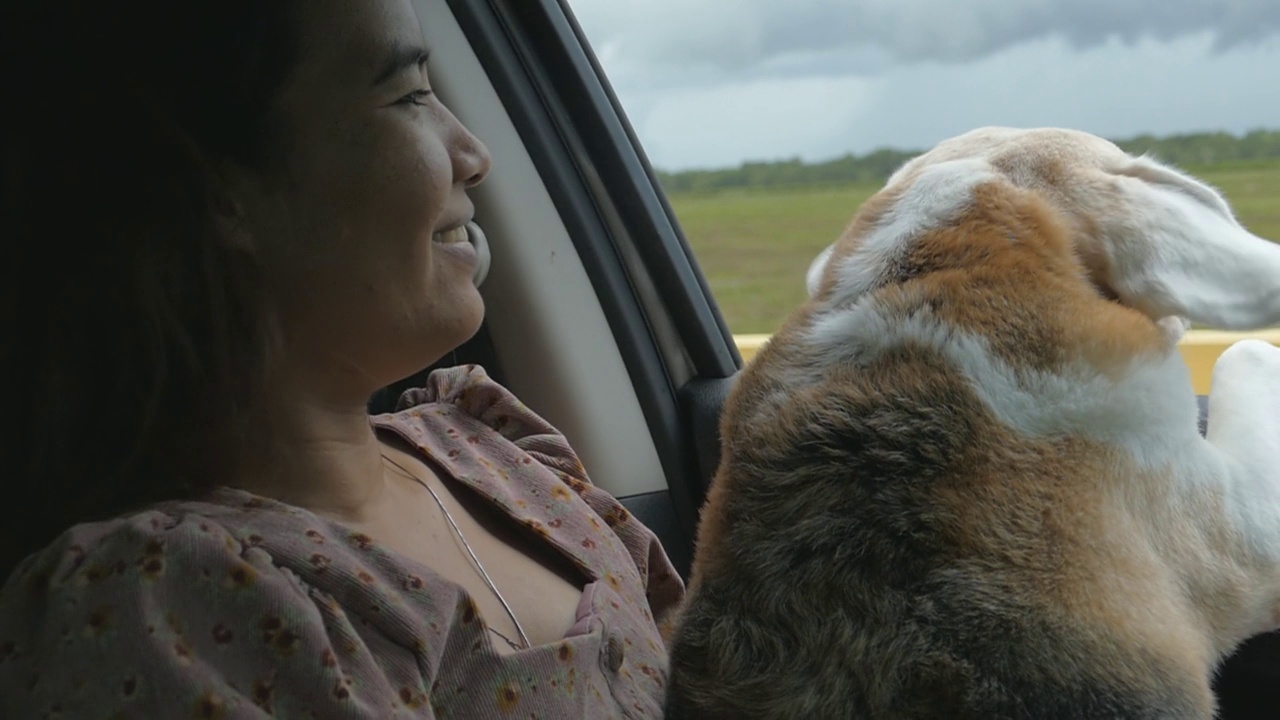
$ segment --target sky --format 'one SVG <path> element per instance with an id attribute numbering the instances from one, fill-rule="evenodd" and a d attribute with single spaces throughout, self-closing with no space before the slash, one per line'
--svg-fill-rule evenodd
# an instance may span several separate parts
<path id="1" fill-rule="evenodd" d="M 1119 140 L 1137 135 L 1223 130 L 1239 134 L 1257 128 L 1280 129 L 1280 0 L 568 0 L 654 166 L 664 170 L 731 167 L 746 162 L 794 158 L 816 161 L 888 147 L 914 151 L 982 125 L 1072 127 Z"/>

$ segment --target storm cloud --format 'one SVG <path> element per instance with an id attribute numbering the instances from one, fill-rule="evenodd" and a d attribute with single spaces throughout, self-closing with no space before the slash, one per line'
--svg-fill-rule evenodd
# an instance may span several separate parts
<path id="1" fill-rule="evenodd" d="M 1280 30 L 1280 1 L 1263 0 L 572 0 L 571 5 L 605 61 L 628 75 L 647 67 L 643 84 L 680 84 L 730 77 L 857 73 L 874 75 L 896 65 L 933 61 L 949 63 L 975 60 L 1030 41 L 1053 38 L 1083 49 L 1116 40 L 1131 44 L 1150 39 L 1161 41 L 1209 32 L 1217 52 L 1256 41 Z"/>
<path id="2" fill-rule="evenodd" d="M 884 147 L 919 149 L 982 124 L 1072 127 L 1110 137 L 1220 130 L 1238 133 L 1261 127 L 1280 128 L 1280 95 L 1273 74 L 1280 65 L 1280 0 L 568 0 L 653 161 L 665 170 L 732 166 L 744 161 L 798 158 L 813 161 Z"/>

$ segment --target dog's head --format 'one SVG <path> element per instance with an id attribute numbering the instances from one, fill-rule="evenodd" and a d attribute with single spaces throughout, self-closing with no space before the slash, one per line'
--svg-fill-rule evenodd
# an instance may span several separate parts
<path id="1" fill-rule="evenodd" d="M 1067 228 L 1070 248 L 1099 292 L 1170 326 L 1189 321 L 1227 329 L 1249 329 L 1280 323 L 1280 247 L 1244 230 L 1221 195 L 1208 185 L 1150 158 L 1130 156 L 1108 141 L 1085 133 L 1058 129 L 985 128 L 951 139 L 902 166 L 863 210 L 842 237 L 814 260 L 806 276 L 810 296 L 843 305 L 878 287 L 916 236 L 954 222 L 975 200 L 975 192 L 985 185 L 1002 184 L 1034 193 L 1056 212 Z"/>

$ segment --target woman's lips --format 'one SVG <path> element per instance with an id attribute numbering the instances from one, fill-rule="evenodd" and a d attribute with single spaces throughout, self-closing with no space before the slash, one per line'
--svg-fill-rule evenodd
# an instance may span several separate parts
<path id="1" fill-rule="evenodd" d="M 476 253 L 476 266 L 473 275 L 473 283 L 476 287 L 480 286 L 486 277 L 490 267 L 491 259 L 490 249 L 485 234 L 477 223 L 470 221 L 465 226 L 468 241 Z"/>
<path id="2" fill-rule="evenodd" d="M 469 221 L 464 225 L 445 231 L 433 233 L 432 240 L 443 252 L 473 265 L 472 282 L 478 287 L 484 280 L 489 270 L 491 257 L 488 243 L 484 233 L 475 221 Z"/>

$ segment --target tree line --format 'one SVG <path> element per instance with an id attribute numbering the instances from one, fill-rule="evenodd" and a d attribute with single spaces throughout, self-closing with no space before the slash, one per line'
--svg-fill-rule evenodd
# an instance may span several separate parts
<path id="1" fill-rule="evenodd" d="M 747 162 L 735 168 L 670 172 L 658 171 L 659 181 L 668 193 L 703 192 L 741 188 L 765 188 L 862 183 L 883 183 L 898 166 L 921 152 L 890 149 L 880 149 L 864 155 L 848 154 L 825 162 L 806 163 L 797 158 L 771 162 Z M 1259 130 L 1239 135 L 1223 132 L 1192 133 L 1158 137 L 1147 134 L 1114 142 L 1126 151 L 1136 154 L 1149 153 L 1158 159 L 1183 167 L 1200 167 L 1229 162 L 1280 158 L 1280 130 Z"/>

